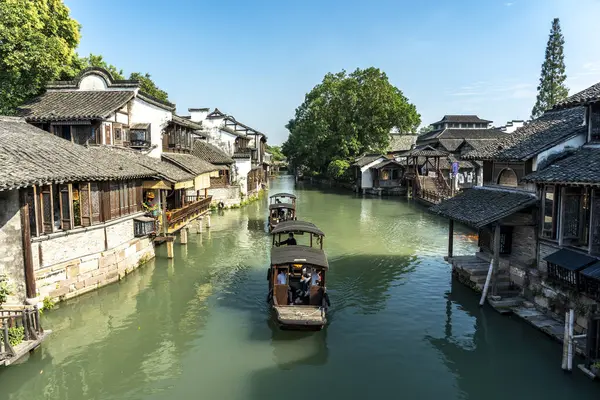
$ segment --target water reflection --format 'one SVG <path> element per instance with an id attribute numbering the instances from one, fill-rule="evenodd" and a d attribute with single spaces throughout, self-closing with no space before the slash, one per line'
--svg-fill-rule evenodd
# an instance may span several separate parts
<path id="1" fill-rule="evenodd" d="M 317 332 L 307 332 L 285 331 L 281 330 L 272 319 L 269 322 L 269 327 L 271 331 L 271 343 L 273 358 L 279 368 L 283 370 L 292 370 L 298 366 L 311 365 L 323 365 L 327 363 L 329 352 L 327 345 L 327 328 Z"/>

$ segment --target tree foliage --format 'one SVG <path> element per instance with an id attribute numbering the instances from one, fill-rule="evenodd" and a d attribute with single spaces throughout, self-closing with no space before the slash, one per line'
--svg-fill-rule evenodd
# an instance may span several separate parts
<path id="1" fill-rule="evenodd" d="M 113 78 L 117 80 L 121 80 L 125 79 L 125 77 L 122 69 L 118 69 L 114 65 L 107 63 L 104 59 L 102 55 L 97 55 L 90 53 L 89 56 L 80 58 L 78 57 L 74 64 L 74 69 L 70 76 L 69 76 L 64 79 L 71 79 L 84 69 L 92 67 L 97 67 L 102 68 L 106 70 L 111 74 Z"/>
<path id="2" fill-rule="evenodd" d="M 267 143 L 266 149 L 272 156 L 272 160 L 275 161 L 284 161 L 286 157 L 285 156 L 282 152 L 281 150 L 281 146 L 269 146 Z"/>
<path id="3" fill-rule="evenodd" d="M 545 60 L 542 66 L 540 82 L 537 88 L 538 92 L 536 102 L 532 111 L 532 118 L 538 117 L 568 96 L 568 89 L 565 84 L 566 76 L 564 58 L 564 38 L 561 31 L 559 19 L 554 18 L 546 49 Z"/>
<path id="4" fill-rule="evenodd" d="M 350 167 L 350 163 L 345 160 L 341 160 L 337 159 L 330 162 L 327 168 L 327 176 L 334 179 L 339 180 L 346 180 L 348 177 L 348 172 Z"/>
<path id="5" fill-rule="evenodd" d="M 341 166 L 340 161 L 349 162 L 364 152 L 384 152 L 389 143 L 389 133 L 395 127 L 401 132 L 414 132 L 420 123 L 420 115 L 399 89 L 391 85 L 385 73 L 376 68 L 371 67 L 363 70 L 359 69 L 349 74 L 344 71 L 334 74 L 328 73 L 320 84 L 316 85 L 305 97 L 304 102 L 296 109 L 295 116 L 286 126 L 291 134 L 281 148 L 293 167 L 303 167 L 312 172 L 321 174 L 334 173 Z M 336 167 L 329 168 L 331 161 L 336 161 Z"/>
<path id="6" fill-rule="evenodd" d="M 69 9 L 59 0 L 1 0 L 0 8 L 0 114 L 13 114 L 16 108 L 27 100 L 41 93 L 48 81 L 58 78 L 63 73 L 71 70 L 76 48 L 80 39 L 80 24 L 71 18 Z"/>
<path id="7" fill-rule="evenodd" d="M 126 79 L 123 70 L 118 68 L 111 64 L 105 61 L 102 55 L 89 54 L 89 56 L 81 58 L 77 57 L 74 63 L 74 67 L 70 70 L 70 75 L 65 77 L 64 79 L 71 79 L 83 70 L 90 67 L 99 67 L 108 70 L 114 79 L 121 80 Z M 136 80 L 140 82 L 140 88 L 142 92 L 164 101 L 168 101 L 168 95 L 166 91 L 160 89 L 151 78 L 151 75 L 147 73 L 134 72 L 129 75 L 129 80 Z"/>
<path id="8" fill-rule="evenodd" d="M 141 91 L 158 99 L 164 101 L 168 101 L 168 95 L 166 91 L 160 89 L 151 78 L 151 75 L 147 73 L 143 74 L 138 72 L 132 72 L 129 79 L 134 80 L 140 81 L 140 87 Z"/>
<path id="9" fill-rule="evenodd" d="M 427 126 L 423 126 L 418 130 L 418 134 L 421 135 L 431 132 L 434 129 L 432 125 L 425 125 Z"/>

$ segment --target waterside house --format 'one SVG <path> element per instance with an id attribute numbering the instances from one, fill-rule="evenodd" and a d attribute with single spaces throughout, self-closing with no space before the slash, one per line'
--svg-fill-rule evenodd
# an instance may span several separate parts
<path id="1" fill-rule="evenodd" d="M 208 108 L 189 108 L 190 120 L 202 124 L 204 134 L 208 143 L 216 146 L 234 160 L 235 175 L 242 196 L 249 196 L 254 195 L 267 186 L 269 166 L 266 161 L 265 154 L 267 138 L 265 134 L 238 121 L 233 116 L 222 113 L 218 108 L 212 111 Z"/>
<path id="2" fill-rule="evenodd" d="M 356 191 L 363 194 L 386 195 L 402 195 L 406 193 L 406 186 L 404 178 L 404 173 L 406 169 L 406 165 L 394 159 L 396 155 L 412 148 L 415 144 L 417 136 L 404 134 L 394 132 L 390 134 L 390 142 L 385 155 L 377 153 L 363 155 L 356 159 L 351 166 L 354 171 L 354 186 Z"/>
<path id="3" fill-rule="evenodd" d="M 600 162 L 600 83 L 573 96 L 538 118 L 484 148 L 465 154 L 464 159 L 483 161 L 484 187 L 470 190 L 433 207 L 433 211 L 450 219 L 449 249 L 448 256 L 456 275 L 464 282 L 478 289 L 482 288 L 490 261 L 494 270 L 491 293 L 508 296 L 519 294 L 534 302 L 541 310 L 564 315 L 565 309 L 575 309 L 578 332 L 587 328 L 586 316 L 591 306 L 600 305 L 600 219 Z M 479 231 L 479 254 L 455 257 L 452 250 L 452 233 L 454 221 L 472 226 Z"/>
<path id="4" fill-rule="evenodd" d="M 478 149 L 504 136 L 505 132 L 491 127 L 492 121 L 482 119 L 475 115 L 445 115 L 441 120 L 431 124 L 433 130 L 417 137 L 417 145 L 422 147 L 428 146 L 448 153 L 447 157 L 440 158 L 437 166 L 427 165 L 426 168 L 442 175 L 452 189 L 453 193 L 475 186 L 482 185 L 482 167 L 476 160 L 467 160 L 461 159 L 462 154 Z M 421 169 L 424 164 L 420 164 Z"/>
<path id="5" fill-rule="evenodd" d="M 211 196 L 214 203 L 222 203 L 226 206 L 238 205 L 240 201 L 240 186 L 233 184 L 236 180 L 234 160 L 226 153 L 219 148 L 203 140 L 199 140 L 194 143 L 194 147 L 192 151 L 193 155 L 219 168 L 216 174 L 211 174 L 210 181 L 210 187 L 207 194 Z"/>
<path id="6" fill-rule="evenodd" d="M 106 147 L 85 147 L 52 135 L 27 123 L 21 118 L 0 117 L 0 228 L 2 244 L 0 248 L 0 275 L 5 275 L 13 291 L 8 304 L 22 304 L 26 299 L 33 304 L 47 297 L 59 300 L 71 298 L 115 281 L 154 256 L 154 248 L 148 235 L 137 235 L 134 229 L 135 219 L 143 216 L 142 201 L 144 186 L 153 184 L 160 179 L 154 171 L 115 151 L 107 151 Z"/>

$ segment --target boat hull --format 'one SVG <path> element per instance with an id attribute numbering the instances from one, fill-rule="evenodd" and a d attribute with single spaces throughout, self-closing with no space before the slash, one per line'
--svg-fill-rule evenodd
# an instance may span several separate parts
<path id="1" fill-rule="evenodd" d="M 274 315 L 281 330 L 321 330 L 327 322 L 325 309 L 315 306 L 279 306 L 273 305 Z"/>

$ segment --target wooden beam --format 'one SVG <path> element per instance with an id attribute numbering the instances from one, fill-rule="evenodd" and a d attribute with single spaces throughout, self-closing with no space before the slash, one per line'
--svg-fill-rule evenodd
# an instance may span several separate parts
<path id="1" fill-rule="evenodd" d="M 564 237 L 564 232 L 563 228 L 564 220 L 565 208 L 564 203 L 566 191 L 565 187 L 560 187 L 559 206 L 559 220 L 557 226 L 557 230 L 559 246 L 563 247 Z"/>
<path id="2" fill-rule="evenodd" d="M 453 240 L 454 224 L 454 220 L 450 219 L 449 221 L 448 244 L 448 258 L 449 258 L 453 257 Z"/>
<path id="3" fill-rule="evenodd" d="M 24 269 L 26 288 L 26 295 L 28 298 L 32 298 L 36 297 L 36 287 L 34 270 L 33 265 L 31 242 L 30 217 L 30 211 L 26 196 L 26 190 L 20 190 L 20 210 L 22 234 Z"/>
<path id="4" fill-rule="evenodd" d="M 493 257 L 493 270 L 492 291 L 492 295 L 497 295 L 497 283 L 499 272 L 500 245 L 501 227 L 498 222 L 495 226 L 494 234 Z"/>
<path id="5" fill-rule="evenodd" d="M 162 225 L 163 236 L 167 236 L 167 229 L 168 222 L 167 222 L 166 201 L 166 193 L 165 189 L 160 191 L 161 195 L 161 199 L 162 215 Z"/>

